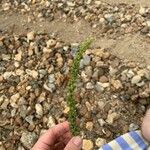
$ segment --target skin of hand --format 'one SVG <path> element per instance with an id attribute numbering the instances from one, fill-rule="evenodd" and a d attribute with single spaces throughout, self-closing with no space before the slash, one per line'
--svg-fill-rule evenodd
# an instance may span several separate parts
<path id="1" fill-rule="evenodd" d="M 149 109 L 146 114 L 143 120 L 142 129 L 142 133 L 146 140 L 150 141 L 150 109 Z"/>
<path id="2" fill-rule="evenodd" d="M 78 137 L 72 137 L 71 134 L 69 127 L 69 123 L 68 122 L 64 122 L 57 125 L 52 128 L 49 129 L 46 133 L 41 136 L 37 142 L 33 147 L 31 150 L 81 150 L 82 146 L 82 140 L 81 138 L 77 136 Z"/>

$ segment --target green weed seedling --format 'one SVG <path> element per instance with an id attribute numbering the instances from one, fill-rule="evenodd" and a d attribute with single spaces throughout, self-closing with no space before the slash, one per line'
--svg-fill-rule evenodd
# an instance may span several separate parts
<path id="1" fill-rule="evenodd" d="M 67 104 L 69 108 L 68 119 L 70 124 L 70 128 L 73 135 L 75 136 L 79 134 L 79 129 L 76 123 L 77 115 L 76 103 L 75 101 L 74 92 L 76 88 L 76 81 L 78 76 L 78 72 L 80 64 L 80 62 L 82 58 L 83 54 L 90 46 L 93 40 L 91 39 L 90 39 L 80 44 L 79 49 L 74 59 L 70 74 L 71 74 L 70 79 L 68 83 L 67 90 Z"/>

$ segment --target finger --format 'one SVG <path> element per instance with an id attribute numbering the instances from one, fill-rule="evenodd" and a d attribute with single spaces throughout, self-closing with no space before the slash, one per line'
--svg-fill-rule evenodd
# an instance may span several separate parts
<path id="1" fill-rule="evenodd" d="M 142 133 L 145 138 L 149 141 L 150 141 L 150 109 L 149 109 L 146 114 L 143 120 L 142 129 Z"/>
<path id="2" fill-rule="evenodd" d="M 64 150 L 81 150 L 82 146 L 82 139 L 79 137 L 73 137 L 66 146 Z"/>
<path id="3" fill-rule="evenodd" d="M 64 134 L 64 135 L 60 137 L 59 142 L 63 142 L 66 146 L 67 144 L 70 140 L 71 140 L 72 136 L 70 132 L 70 131 Z"/>
<path id="4" fill-rule="evenodd" d="M 54 145 L 57 143 L 55 143 L 58 138 L 64 134 L 69 131 L 69 124 L 68 122 L 64 122 L 64 123 L 59 124 L 52 128 L 47 131 L 37 142 L 34 147 L 38 147 L 37 148 L 42 146 L 43 148 L 43 145 L 50 148 Z"/>
<path id="5" fill-rule="evenodd" d="M 66 146 L 67 144 L 71 139 L 72 137 L 70 132 L 67 132 L 64 136 L 64 142 Z"/>
<path id="6" fill-rule="evenodd" d="M 65 148 L 65 144 L 61 142 L 57 143 L 55 146 L 55 150 L 63 150 Z"/>

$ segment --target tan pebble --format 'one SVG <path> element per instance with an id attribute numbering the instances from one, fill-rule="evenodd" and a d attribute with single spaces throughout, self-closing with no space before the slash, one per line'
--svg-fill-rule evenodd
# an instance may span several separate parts
<path id="1" fill-rule="evenodd" d="M 119 114 L 118 114 L 115 112 L 108 114 L 106 122 L 110 123 L 108 124 L 113 124 L 115 120 L 117 120 L 119 118 Z"/>
<path id="2" fill-rule="evenodd" d="M 113 80 L 112 78 L 111 82 L 115 89 L 119 89 L 123 88 L 121 81 L 117 80 Z"/>
<path id="3" fill-rule="evenodd" d="M 50 128 L 56 125 L 54 118 L 51 116 L 49 116 L 47 124 L 48 127 Z"/>
<path id="4" fill-rule="evenodd" d="M 52 47 L 56 45 L 56 40 L 51 39 L 46 42 L 47 46 L 48 47 Z"/>
<path id="5" fill-rule="evenodd" d="M 52 51 L 53 50 L 45 47 L 43 49 L 43 53 L 51 53 Z"/>
<path id="6" fill-rule="evenodd" d="M 94 146 L 92 141 L 90 140 L 84 139 L 83 142 L 82 149 L 85 150 L 93 150 L 93 146 Z"/>
<path id="7" fill-rule="evenodd" d="M 90 110 L 91 112 L 91 104 L 88 102 L 85 103 L 85 104 L 89 112 Z"/>
<path id="8" fill-rule="evenodd" d="M 108 82 L 108 78 L 105 76 L 101 76 L 100 78 L 100 82 L 103 83 L 104 83 Z"/>
<path id="9" fill-rule="evenodd" d="M 72 66 L 73 61 L 74 60 L 70 59 L 68 61 L 68 66 Z"/>
<path id="10" fill-rule="evenodd" d="M 95 143 L 97 147 L 98 145 L 99 149 L 101 147 L 105 144 L 106 144 L 106 139 L 101 138 L 97 138 Z"/>
<path id="11" fill-rule="evenodd" d="M 15 91 L 15 87 L 13 86 L 11 86 L 8 90 L 9 93 L 14 93 Z"/>
<path id="12" fill-rule="evenodd" d="M 57 58 L 57 64 L 60 69 L 63 65 L 63 61 L 62 57 L 58 57 L 60 58 Z"/>
<path id="13" fill-rule="evenodd" d="M 29 40 L 33 40 L 35 36 L 35 34 L 32 30 L 31 32 L 27 33 L 27 39 Z"/>
<path id="14" fill-rule="evenodd" d="M 20 53 L 16 54 L 14 59 L 17 61 L 21 61 L 22 57 L 22 52 L 18 52 Z"/>
<path id="15" fill-rule="evenodd" d="M 146 9 L 144 7 L 140 7 L 139 13 L 142 15 L 144 15 L 146 13 Z"/>
<path id="16" fill-rule="evenodd" d="M 17 73 L 15 74 L 20 76 L 24 74 L 24 70 L 18 69 L 17 69 L 15 73 Z"/>
<path id="17" fill-rule="evenodd" d="M 70 109 L 69 107 L 66 107 L 63 112 L 64 114 L 68 114 L 68 113 Z"/>
<path id="18" fill-rule="evenodd" d="M 18 106 L 17 103 L 18 99 L 19 101 L 20 95 L 21 94 L 17 93 L 13 95 L 12 95 L 10 99 L 10 105 L 15 108 L 19 107 Z"/>
<path id="19" fill-rule="evenodd" d="M 86 129 L 90 131 L 92 131 L 93 127 L 93 122 L 87 122 L 86 125 Z"/>

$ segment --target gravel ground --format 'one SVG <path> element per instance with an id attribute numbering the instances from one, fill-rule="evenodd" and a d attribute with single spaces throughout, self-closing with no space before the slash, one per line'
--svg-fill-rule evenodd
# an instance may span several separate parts
<path id="1" fill-rule="evenodd" d="M 0 149 L 5 150 L 25 150 L 31 148 L 39 136 L 47 129 L 60 122 L 67 120 L 68 108 L 65 100 L 66 90 L 65 90 L 70 74 L 70 69 L 75 55 L 78 49 L 79 43 L 64 43 L 61 39 L 56 37 L 55 34 L 41 33 L 33 31 L 18 35 L 4 31 L 0 33 L 0 124 Z M 80 134 L 84 139 L 83 150 L 94 150 L 118 136 L 132 130 L 139 129 L 144 114 L 150 102 L 150 66 L 143 64 L 120 59 L 109 52 L 111 51 L 101 48 L 92 48 L 86 51 L 80 64 L 79 77 L 77 83 L 77 88 L 75 93 L 78 111 L 78 119 L 80 119 L 80 126 L 81 130 Z M 19 13 L 28 14 L 29 22 L 43 21 L 45 19 L 51 21 L 61 17 L 64 21 L 73 22 L 82 19 L 89 21 L 92 27 L 101 30 L 100 37 L 109 37 L 113 39 L 126 34 L 138 33 L 142 36 L 149 39 L 150 33 L 150 8 L 146 7 L 138 7 L 135 5 L 119 4 L 114 6 L 98 1 L 74 1 L 72 2 L 63 0 L 45 1 L 21 1 L 23 0 L 10 1 L 2 0 L 0 7 L 0 12 L 10 14 L 14 12 Z"/>

